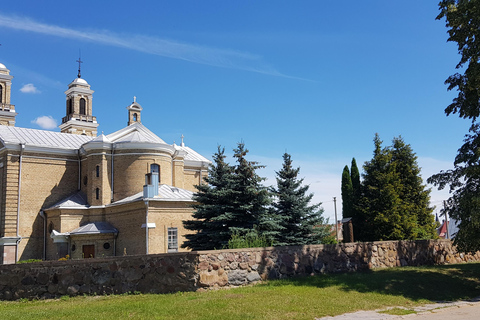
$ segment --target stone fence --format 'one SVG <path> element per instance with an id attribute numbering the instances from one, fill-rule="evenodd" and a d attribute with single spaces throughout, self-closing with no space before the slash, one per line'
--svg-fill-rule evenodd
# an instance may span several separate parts
<path id="1" fill-rule="evenodd" d="M 116 294 L 131 292 L 154 293 L 166 293 L 223 287 L 241 286 L 265 280 L 325 273 L 349 272 L 388 267 L 428 265 L 480 261 L 480 251 L 473 255 L 458 253 L 449 240 L 391 241 L 364 243 L 352 243 L 337 245 L 318 245 L 206 251 L 93 259 L 61 261 L 48 261 L 28 264 L 0 265 L 0 299 L 4 300 L 53 298 L 65 295 L 73 296 L 77 295 Z"/>

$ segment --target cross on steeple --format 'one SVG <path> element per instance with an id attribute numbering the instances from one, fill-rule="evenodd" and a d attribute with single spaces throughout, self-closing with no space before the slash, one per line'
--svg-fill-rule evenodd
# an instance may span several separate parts
<path id="1" fill-rule="evenodd" d="M 78 73 L 77 77 L 80 78 L 81 78 L 81 63 L 83 63 L 83 61 L 81 61 L 81 56 L 79 52 L 79 58 L 76 62 L 80 63 L 79 64 Z"/>

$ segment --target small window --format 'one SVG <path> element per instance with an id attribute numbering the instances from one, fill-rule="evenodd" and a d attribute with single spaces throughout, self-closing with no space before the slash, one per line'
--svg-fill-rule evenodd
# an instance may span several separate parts
<path id="1" fill-rule="evenodd" d="M 3 98 L 2 100 L 3 96 L 3 88 L 0 84 L 0 103 L 3 103 Z"/>
<path id="2" fill-rule="evenodd" d="M 136 122 L 137 122 L 137 117 L 138 119 L 137 113 L 134 113 L 133 116 L 133 121 Z"/>
<path id="3" fill-rule="evenodd" d="M 73 113 L 73 100 L 71 97 L 69 100 L 68 98 L 67 105 L 67 115 L 69 115 Z"/>
<path id="4" fill-rule="evenodd" d="M 177 252 L 178 250 L 178 229 L 176 228 L 168 228 L 168 252 Z"/>
<path id="5" fill-rule="evenodd" d="M 85 115 L 86 113 L 86 100 L 83 98 L 81 98 L 80 101 L 80 113 L 81 115 Z"/>
<path id="6" fill-rule="evenodd" d="M 96 188 L 96 198 L 98 201 L 100 193 L 100 189 L 98 188 Z"/>
<path id="7" fill-rule="evenodd" d="M 100 175 L 100 168 L 97 164 L 96 169 L 96 177 L 99 177 Z"/>

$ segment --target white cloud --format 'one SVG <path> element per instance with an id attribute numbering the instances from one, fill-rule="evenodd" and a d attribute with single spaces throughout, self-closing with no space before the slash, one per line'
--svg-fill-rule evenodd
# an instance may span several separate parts
<path id="1" fill-rule="evenodd" d="M 23 93 L 33 94 L 42 93 L 31 83 L 27 84 L 26 84 L 19 90 Z"/>
<path id="2" fill-rule="evenodd" d="M 43 129 L 53 129 L 57 127 L 57 123 L 55 119 L 53 117 L 49 116 L 41 116 L 31 121 L 32 123 L 36 124 Z"/>
<path id="3" fill-rule="evenodd" d="M 15 16 L 8 16 L 0 14 L 0 26 L 13 29 L 78 40 L 89 41 L 117 47 L 127 48 L 133 50 L 155 55 L 167 57 L 191 62 L 219 67 L 238 69 L 275 76 L 293 78 L 304 80 L 304 79 L 288 76 L 281 73 L 264 62 L 261 56 L 239 51 L 202 46 L 149 36 L 132 34 L 117 34 L 107 31 L 82 31 L 41 23 L 28 18 Z"/>

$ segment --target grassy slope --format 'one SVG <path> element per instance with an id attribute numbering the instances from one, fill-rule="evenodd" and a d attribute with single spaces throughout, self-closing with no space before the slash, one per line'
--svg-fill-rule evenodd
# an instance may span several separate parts
<path id="1" fill-rule="evenodd" d="M 364 273 L 329 275 L 273 281 L 261 285 L 218 291 L 181 293 L 166 295 L 138 295 L 64 298 L 53 301 L 0 302 L 0 319 L 162 319 L 309 319 L 330 315 L 336 315 L 357 310 L 377 309 L 388 306 L 412 306 L 434 301 L 467 299 L 480 296 L 480 263 L 430 267 L 411 267 L 387 269 Z"/>

